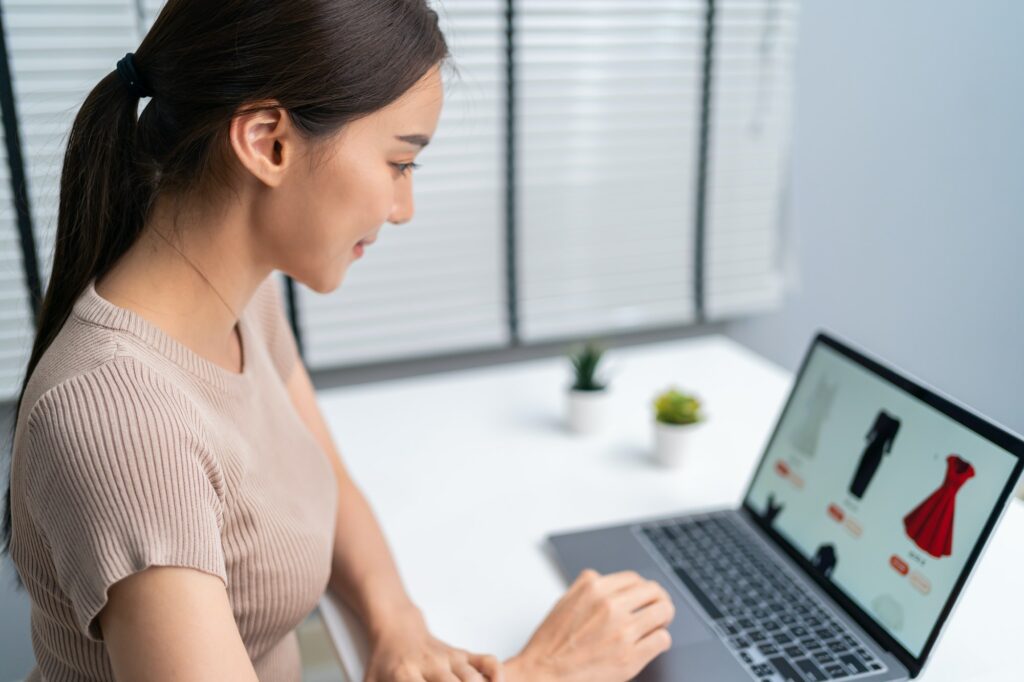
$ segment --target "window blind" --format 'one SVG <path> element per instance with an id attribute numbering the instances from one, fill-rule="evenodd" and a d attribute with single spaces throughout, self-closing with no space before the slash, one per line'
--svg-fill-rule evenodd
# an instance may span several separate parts
<path id="1" fill-rule="evenodd" d="M 709 149 L 707 171 L 705 312 L 711 320 L 769 309 L 780 302 L 783 292 L 779 229 L 783 214 L 788 162 L 792 83 L 792 58 L 796 35 L 796 0 L 716 0 L 710 95 Z"/>
<path id="2" fill-rule="evenodd" d="M 25 284 L 16 214 L 14 206 L 6 146 L 0 143 L 0 400 L 10 400 L 16 397 L 30 353 L 33 333 L 30 305 Z"/>
<path id="3" fill-rule="evenodd" d="M 307 362 L 311 367 L 324 368 L 506 345 L 508 339 L 505 316 L 503 251 L 504 227 L 504 2 L 497 0 L 448 0 L 432 4 L 438 11 L 460 78 L 445 74 L 445 101 L 434 138 L 416 159 L 423 167 L 413 172 L 415 216 L 407 225 L 383 225 L 375 244 L 367 248 L 364 256 L 349 267 L 342 286 L 326 296 L 298 287 L 297 296 Z"/>
<path id="4" fill-rule="evenodd" d="M 519 155 L 517 161 L 520 296 L 523 339 L 532 340 L 685 323 L 694 319 L 693 225 L 703 48 L 704 2 L 697 0 L 518 0 L 515 15 Z"/>
<path id="5" fill-rule="evenodd" d="M 377 243 L 349 269 L 342 287 L 326 296 L 298 287 L 296 300 L 308 365 L 320 369 L 510 345 L 514 318 L 517 340 L 525 343 L 695 322 L 700 309 L 710 319 L 721 319 L 776 306 L 783 292 L 779 260 L 779 233 L 788 162 L 793 51 L 798 0 L 434 0 L 461 78 L 446 70 L 444 107 L 434 142 L 421 153 L 414 177 L 416 214 L 407 226 L 383 225 Z M 164 3 L 160 0 L 2 0 L 42 279 L 49 281 L 61 162 L 67 130 L 86 93 L 128 50 L 134 50 Z M 28 354 L 28 311 L 6 166 L 0 195 L 0 391 L 12 388 Z M 708 69 L 707 130 L 701 131 L 705 65 Z M 506 54 L 508 29 L 513 34 L 511 67 Z M 704 198 L 703 221 L 697 221 L 698 197 Z M 711 61 L 704 60 L 709 33 Z M 706 143 L 706 166 L 699 154 Z"/>
<path id="6" fill-rule="evenodd" d="M 115 68 L 116 60 L 137 43 L 137 14 L 133 0 L 4 0 L 3 5 L 8 53 L 34 232 L 39 253 L 40 275 L 45 288 L 51 269 L 58 203 L 60 171 L 67 132 L 86 94 L 101 78 Z M 13 399 L 27 361 L 33 334 L 28 299 L 23 277 L 6 158 L 3 165 L 2 244 L 2 304 L 5 317 L 2 352 L 4 365 L 0 388 L 6 398 Z"/>

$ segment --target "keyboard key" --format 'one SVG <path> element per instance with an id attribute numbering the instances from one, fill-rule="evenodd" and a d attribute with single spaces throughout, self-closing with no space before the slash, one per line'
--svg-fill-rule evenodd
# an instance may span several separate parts
<path id="1" fill-rule="evenodd" d="M 713 619 L 717 619 L 721 617 L 721 613 L 704 592 L 690 576 L 688 573 L 677 568 L 675 572 L 678 577 L 697 600 L 708 615 Z"/>
<path id="2" fill-rule="evenodd" d="M 849 674 L 843 666 L 836 664 L 827 664 L 824 669 L 831 679 L 841 679 L 849 676 Z"/>
<path id="3" fill-rule="evenodd" d="M 805 675 L 806 679 L 816 682 L 820 682 L 827 679 L 825 673 L 814 663 L 811 660 L 805 659 L 796 662 L 796 664 L 798 669 Z"/>
<path id="4" fill-rule="evenodd" d="M 778 657 L 773 657 L 768 660 L 779 675 L 788 682 L 806 682 L 805 678 L 798 673 L 784 658 Z"/>
<path id="5" fill-rule="evenodd" d="M 853 655 L 846 654 L 839 657 L 841 662 L 852 672 L 857 673 L 862 673 L 867 672 L 867 668 Z"/>

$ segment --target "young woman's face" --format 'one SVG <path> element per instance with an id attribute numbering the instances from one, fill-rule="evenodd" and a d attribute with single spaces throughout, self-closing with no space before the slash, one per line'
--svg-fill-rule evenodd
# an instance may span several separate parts
<path id="1" fill-rule="evenodd" d="M 399 99 L 383 109 L 347 125 L 336 137 L 312 142 L 322 157 L 313 163 L 303 159 L 291 166 L 284 181 L 274 190 L 273 215 L 266 225 L 274 266 L 315 291 L 326 294 L 339 286 L 349 265 L 360 258 L 361 242 L 372 242 L 385 222 L 400 224 L 411 220 L 414 212 L 412 162 L 435 132 L 443 101 L 443 87 L 439 67 L 435 67 Z"/>

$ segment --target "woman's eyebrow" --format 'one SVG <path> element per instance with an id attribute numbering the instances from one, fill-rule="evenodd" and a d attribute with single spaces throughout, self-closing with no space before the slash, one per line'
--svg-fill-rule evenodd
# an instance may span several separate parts
<path id="1" fill-rule="evenodd" d="M 427 146 L 430 140 L 426 135 L 418 134 L 411 134 L 407 135 L 396 135 L 396 139 L 423 147 Z"/>

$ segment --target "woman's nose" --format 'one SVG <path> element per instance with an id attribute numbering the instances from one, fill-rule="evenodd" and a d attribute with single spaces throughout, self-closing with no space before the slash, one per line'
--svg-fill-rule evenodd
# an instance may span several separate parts
<path id="1" fill-rule="evenodd" d="M 401 224 L 409 222 L 413 218 L 414 208 L 411 192 L 405 196 L 397 199 L 388 217 L 388 221 L 393 224 Z"/>

